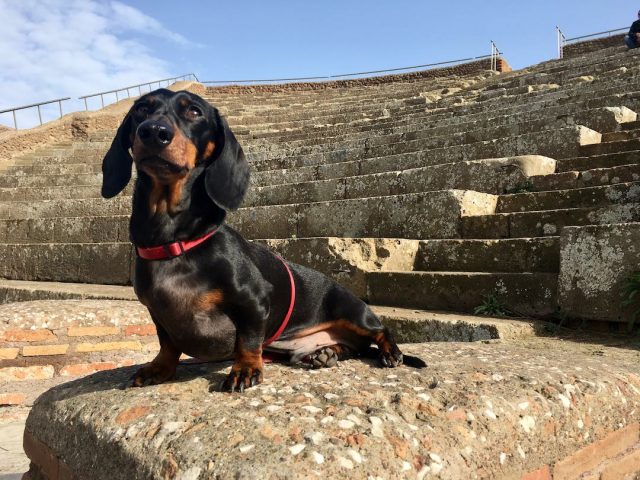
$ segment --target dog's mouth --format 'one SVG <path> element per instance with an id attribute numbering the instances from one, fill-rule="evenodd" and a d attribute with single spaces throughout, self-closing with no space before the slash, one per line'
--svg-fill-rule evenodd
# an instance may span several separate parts
<path id="1" fill-rule="evenodd" d="M 136 160 L 140 168 L 154 174 L 161 176 L 178 176 L 182 177 L 187 175 L 189 168 L 184 165 L 179 165 L 160 156 L 156 155 L 150 155 Z"/>

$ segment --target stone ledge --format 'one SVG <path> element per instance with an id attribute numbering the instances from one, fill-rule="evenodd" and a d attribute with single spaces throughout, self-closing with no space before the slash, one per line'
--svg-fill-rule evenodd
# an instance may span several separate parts
<path id="1" fill-rule="evenodd" d="M 614 431 L 620 448 L 594 449 L 604 459 L 623 454 L 622 463 L 635 459 L 626 449 L 638 443 L 638 422 L 640 418 L 640 382 L 636 353 L 622 352 L 605 360 L 585 355 L 576 346 L 541 350 L 498 344 L 427 344 L 402 347 L 408 353 L 418 354 L 429 363 L 428 369 L 419 371 L 404 367 L 393 370 L 379 369 L 367 361 L 351 360 L 329 370 L 310 371 L 268 364 L 264 384 L 239 395 L 209 393 L 209 385 L 220 383 L 230 364 L 182 365 L 176 382 L 139 389 L 122 389 L 134 368 L 125 368 L 99 373 L 52 389 L 38 399 L 27 421 L 26 432 L 42 443 L 79 478 L 105 479 L 122 478 L 282 478 L 287 476 L 323 478 L 380 476 L 390 478 L 422 478 L 436 474 L 443 478 L 552 478 L 547 474 L 584 447 L 600 440 L 611 446 L 609 435 Z M 49 462 L 49 456 L 42 456 L 41 463 Z"/>

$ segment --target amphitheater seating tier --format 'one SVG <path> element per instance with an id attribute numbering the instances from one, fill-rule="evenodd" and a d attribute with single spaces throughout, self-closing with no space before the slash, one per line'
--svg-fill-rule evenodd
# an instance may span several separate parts
<path id="1" fill-rule="evenodd" d="M 559 270 L 560 237 L 563 227 L 638 221 L 640 126 L 635 112 L 640 108 L 637 55 L 616 48 L 499 75 L 489 72 L 456 77 L 401 81 L 372 86 L 310 90 L 206 89 L 205 97 L 221 109 L 239 138 L 253 167 L 252 188 L 242 209 L 231 215 L 228 222 L 252 240 L 302 242 L 308 237 L 407 239 L 420 242 L 414 258 L 399 271 L 366 271 L 367 283 L 358 293 L 370 302 L 396 306 L 472 311 L 500 285 L 518 293 L 533 282 L 536 286 L 515 309 L 526 315 L 548 316 L 559 308 L 554 286 Z M 54 145 L 18 158 L 0 176 L 0 251 L 10 260 L 1 267 L 0 276 L 13 281 L 54 281 L 129 285 L 133 252 L 128 243 L 129 186 L 122 197 L 106 202 L 99 197 L 100 163 L 114 132 L 101 130 L 86 141 Z M 444 300 L 445 293 L 416 293 L 420 306 L 411 299 L 402 282 L 415 287 L 417 292 L 466 291 L 470 298 Z M 305 263 L 303 252 L 290 260 Z M 98 258 L 109 266 L 95 267 Z M 339 280 L 349 284 L 349 274 Z"/>

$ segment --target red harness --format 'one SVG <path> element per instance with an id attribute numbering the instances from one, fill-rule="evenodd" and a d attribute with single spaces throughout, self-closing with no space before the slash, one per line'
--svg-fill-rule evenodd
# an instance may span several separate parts
<path id="1" fill-rule="evenodd" d="M 199 238 L 191 241 L 179 241 L 159 246 L 144 248 L 135 246 L 138 256 L 143 259 L 148 260 L 164 260 L 178 257 L 190 250 L 201 244 L 214 235 L 218 230 L 217 228 Z M 293 274 L 288 264 L 280 256 L 275 255 L 283 264 L 288 274 L 290 285 L 290 301 L 288 310 L 284 319 L 277 331 L 268 339 L 263 344 L 264 348 L 278 339 L 284 331 L 288 324 L 292 315 L 295 304 L 296 289 Z"/>

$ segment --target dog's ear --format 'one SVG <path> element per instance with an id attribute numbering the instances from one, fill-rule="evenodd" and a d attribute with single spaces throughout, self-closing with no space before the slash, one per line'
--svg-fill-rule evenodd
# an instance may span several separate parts
<path id="1" fill-rule="evenodd" d="M 131 117 L 128 113 L 124 120 L 118 129 L 109 151 L 105 155 L 102 165 L 103 179 L 101 193 L 104 198 L 111 198 L 118 194 L 126 187 L 130 180 L 133 160 L 129 150 L 131 143 L 130 137 L 131 133 Z"/>
<path id="2" fill-rule="evenodd" d="M 249 185 L 249 174 L 250 168 L 240 145 L 224 119 L 217 114 L 218 134 L 215 140 L 216 146 L 212 159 L 206 169 L 205 178 L 205 186 L 207 194 L 216 205 L 227 211 L 236 210 L 241 204 Z"/>

